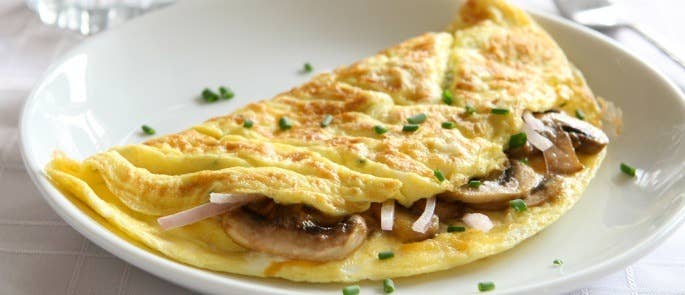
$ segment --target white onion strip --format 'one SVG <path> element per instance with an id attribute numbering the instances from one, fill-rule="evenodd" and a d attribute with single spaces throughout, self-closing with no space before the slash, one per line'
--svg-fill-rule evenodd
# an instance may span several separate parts
<path id="1" fill-rule="evenodd" d="M 464 215 L 462 219 L 465 224 L 474 229 L 484 232 L 489 232 L 494 226 L 494 225 L 488 216 L 480 213 L 469 213 Z"/>
<path id="2" fill-rule="evenodd" d="M 553 146 L 553 144 L 550 140 L 543 136 L 528 125 L 524 125 L 523 128 L 526 135 L 527 139 L 534 147 L 543 152 L 547 150 Z"/>
<path id="3" fill-rule="evenodd" d="M 412 226 L 413 231 L 421 233 L 425 233 L 428 229 L 431 223 L 436 204 L 436 197 L 432 197 L 427 199 L 424 210 L 420 217 L 416 220 Z"/>
<path id="4" fill-rule="evenodd" d="M 207 218 L 227 212 L 237 206 L 236 204 L 222 204 L 206 203 L 171 215 L 165 216 L 157 219 L 157 221 L 164 230 L 168 230 L 180 227 L 200 221 Z"/>
<path id="5" fill-rule="evenodd" d="M 541 132 L 545 130 L 547 128 L 546 127 L 542 121 L 534 117 L 534 115 L 530 112 L 526 111 L 523 115 L 523 119 L 525 123 L 529 126 L 535 131 Z"/>
<path id="6" fill-rule="evenodd" d="M 381 213 L 380 217 L 381 221 L 381 229 L 386 231 L 390 231 L 393 229 L 394 219 L 395 204 L 395 200 L 389 199 L 391 200 L 386 200 L 382 205 L 381 209 Z"/>
<path id="7" fill-rule="evenodd" d="M 210 193 L 210 202 L 217 204 L 226 204 L 241 203 L 254 201 L 265 197 L 260 194 L 241 194 L 219 193 Z"/>
<path id="8" fill-rule="evenodd" d="M 263 198 L 263 195 L 253 194 L 220 194 L 210 193 L 210 203 L 206 203 L 177 213 L 158 218 L 157 222 L 164 230 L 168 230 L 180 227 L 200 221 L 210 217 L 222 214 L 239 207 L 249 202 Z"/>

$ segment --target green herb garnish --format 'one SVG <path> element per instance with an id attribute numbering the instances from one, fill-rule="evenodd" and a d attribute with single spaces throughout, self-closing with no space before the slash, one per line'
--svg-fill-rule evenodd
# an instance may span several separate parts
<path id="1" fill-rule="evenodd" d="M 452 105 L 453 101 L 453 95 L 451 91 L 446 89 L 447 90 L 443 90 L 442 95 L 442 100 L 445 104 L 450 105 Z"/>
<path id="2" fill-rule="evenodd" d="M 279 128 L 282 130 L 288 130 L 292 128 L 292 124 L 290 120 L 286 117 L 281 117 L 279 120 L 278 125 L 279 123 Z"/>
<path id="3" fill-rule="evenodd" d="M 627 175 L 634 177 L 636 176 L 636 168 L 633 167 L 625 163 L 621 163 L 620 166 L 620 170 Z"/>
<path id="4" fill-rule="evenodd" d="M 408 123 L 413 124 L 418 124 L 422 123 L 427 119 L 427 115 L 425 113 L 421 113 L 407 118 Z"/>
<path id="5" fill-rule="evenodd" d="M 389 130 L 383 126 L 379 125 L 375 125 L 377 126 L 374 126 L 374 131 L 378 134 L 380 135 L 385 133 Z"/>
<path id="6" fill-rule="evenodd" d="M 527 210 L 527 206 L 525 202 L 521 199 L 515 199 L 509 201 L 509 204 L 511 208 L 518 212 L 522 212 Z"/>
<path id="7" fill-rule="evenodd" d="M 229 99 L 233 98 L 235 94 L 234 93 L 230 88 L 222 86 L 220 86 L 219 89 L 219 93 L 222 99 Z"/>
<path id="8" fill-rule="evenodd" d="M 475 111 L 476 111 L 474 107 L 469 104 L 466 104 L 465 107 L 465 112 L 467 115 L 471 115 L 475 113 Z"/>
<path id="9" fill-rule="evenodd" d="M 419 125 L 415 124 L 404 124 L 402 130 L 404 132 L 413 132 L 419 129 Z"/>
<path id="10" fill-rule="evenodd" d="M 441 171 L 436 169 L 435 171 L 434 169 L 434 176 L 441 182 L 445 180 L 445 178 Z"/>
<path id="11" fill-rule="evenodd" d="M 342 289 L 342 294 L 345 295 L 357 295 L 360 293 L 360 289 L 359 285 L 349 285 L 351 286 L 347 286 Z"/>
<path id="12" fill-rule="evenodd" d="M 215 102 L 219 100 L 219 95 L 213 91 L 208 88 L 206 88 L 202 91 L 201 95 L 203 99 L 207 102 Z"/>
<path id="13" fill-rule="evenodd" d="M 509 109 L 505 108 L 492 108 L 491 111 L 492 114 L 501 115 L 505 115 L 510 113 Z"/>
<path id="14" fill-rule="evenodd" d="M 442 122 L 441 126 L 443 127 L 441 128 L 448 129 L 452 129 L 456 127 L 456 123 L 452 122 Z"/>
<path id="15" fill-rule="evenodd" d="M 254 123 L 252 120 L 246 119 L 245 121 L 244 119 L 243 127 L 248 129 L 253 127 Z"/>
<path id="16" fill-rule="evenodd" d="M 320 124 L 321 127 L 327 127 L 332 122 L 333 118 L 333 116 L 329 114 L 328 114 L 326 115 L 325 115 Z"/>
<path id="17" fill-rule="evenodd" d="M 389 259 L 394 257 L 394 253 L 391 251 L 383 251 L 378 253 L 378 259 L 381 260 Z"/>
<path id="18" fill-rule="evenodd" d="M 525 158 L 519 159 L 520 162 L 524 164 L 529 165 L 529 161 L 527 157 L 523 157 Z"/>
<path id="19" fill-rule="evenodd" d="M 563 261 L 560 259 L 555 259 L 553 262 L 553 263 L 555 266 L 559 266 L 563 265 Z"/>
<path id="20" fill-rule="evenodd" d="M 302 71 L 304 73 L 311 73 L 313 71 L 313 67 L 309 62 L 305 62 L 307 63 L 304 63 Z"/>
<path id="21" fill-rule="evenodd" d="M 153 128 L 147 125 L 142 125 L 141 128 L 144 133 L 148 135 L 154 135 L 156 132 Z"/>
<path id="22" fill-rule="evenodd" d="M 581 120 L 585 120 L 585 115 L 583 111 L 579 109 L 577 109 L 575 113 L 576 117 Z"/>
<path id="23" fill-rule="evenodd" d="M 489 281 L 485 282 L 479 282 L 478 285 L 478 289 L 480 292 L 484 292 L 491 291 L 495 289 L 495 285 L 493 282 Z"/>
<path id="24" fill-rule="evenodd" d="M 527 138 L 527 137 L 526 133 L 522 132 L 518 133 L 511 136 L 509 142 L 509 148 L 511 149 L 515 149 L 521 147 L 522 147 L 526 144 Z"/>
<path id="25" fill-rule="evenodd" d="M 471 180 L 468 182 L 468 186 L 474 188 L 478 188 L 482 184 L 480 180 Z"/>
<path id="26" fill-rule="evenodd" d="M 396 290 L 395 289 L 394 283 L 392 279 L 385 279 L 383 282 L 383 291 L 387 294 L 392 293 Z"/>
<path id="27" fill-rule="evenodd" d="M 448 226 L 447 228 L 447 232 L 463 232 L 467 229 L 463 226 Z"/>

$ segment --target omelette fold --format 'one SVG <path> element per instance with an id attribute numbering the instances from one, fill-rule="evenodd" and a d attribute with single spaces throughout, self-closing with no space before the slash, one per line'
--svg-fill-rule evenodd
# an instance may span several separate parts
<path id="1" fill-rule="evenodd" d="M 52 182 L 93 217 L 124 238 L 151 251 L 192 266 L 215 271 L 309 282 L 343 282 L 407 276 L 447 269 L 510 249 L 554 222 L 577 201 L 603 159 L 609 139 L 599 128 L 603 109 L 582 76 L 548 34 L 527 13 L 503 0 L 473 0 L 465 2 L 454 22 L 441 32 L 424 33 L 348 66 L 314 76 L 309 82 L 269 99 L 248 105 L 231 114 L 215 118 L 179 133 L 155 138 L 140 144 L 119 146 L 77 162 L 58 152 L 45 170 Z M 214 209 L 215 197 L 234 204 L 189 223 L 164 228 L 164 221 L 178 221 L 180 213 Z M 379 260 L 378 253 L 392 251 L 395 257 Z"/>

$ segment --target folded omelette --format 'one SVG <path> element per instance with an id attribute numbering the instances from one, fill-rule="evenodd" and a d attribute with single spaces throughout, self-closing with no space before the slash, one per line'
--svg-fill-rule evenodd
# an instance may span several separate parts
<path id="1" fill-rule="evenodd" d="M 308 82 L 271 99 L 248 105 L 231 114 L 213 119 L 179 133 L 156 138 L 140 144 L 119 146 L 77 162 L 58 152 L 45 170 L 55 185 L 107 227 L 133 243 L 180 262 L 208 270 L 312 282 L 354 281 L 406 276 L 447 269 L 510 249 L 548 226 L 573 206 L 594 174 L 604 156 L 608 138 L 599 128 L 603 110 L 579 71 L 572 66 L 556 43 L 523 11 L 501 0 L 472 0 L 463 5 L 455 22 L 442 32 L 427 33 L 384 50 L 374 56 L 314 77 Z"/>

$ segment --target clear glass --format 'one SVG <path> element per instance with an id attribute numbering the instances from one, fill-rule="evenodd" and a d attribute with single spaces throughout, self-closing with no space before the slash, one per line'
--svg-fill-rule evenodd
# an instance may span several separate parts
<path id="1" fill-rule="evenodd" d="M 27 5 L 37 13 L 43 23 L 65 29 L 76 31 L 84 35 L 90 35 L 121 23 L 129 19 L 142 14 L 148 11 L 160 8 L 169 5 L 176 0 L 27 0 Z"/>

